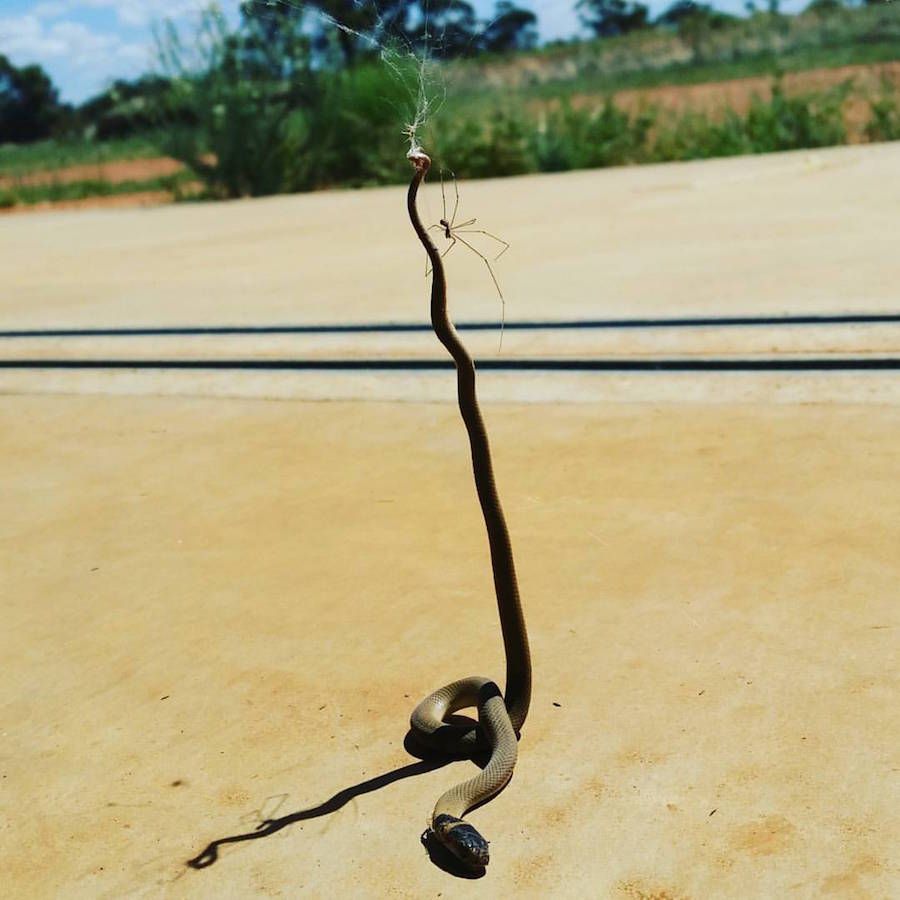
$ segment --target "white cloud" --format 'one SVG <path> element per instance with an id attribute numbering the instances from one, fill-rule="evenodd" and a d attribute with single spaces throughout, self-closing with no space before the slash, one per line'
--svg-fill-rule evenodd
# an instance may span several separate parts
<path id="1" fill-rule="evenodd" d="M 207 5 L 199 0 L 85 0 L 85 4 L 95 8 L 113 8 L 121 24 L 133 27 L 145 27 L 155 21 L 165 18 L 176 19 L 197 12 Z"/>
<path id="2" fill-rule="evenodd" d="M 149 40 L 131 40 L 116 32 L 93 30 L 81 22 L 66 19 L 44 22 L 33 14 L 15 17 L 0 18 L 0 46 L 15 65 L 40 64 L 60 88 L 64 99 L 78 102 L 102 90 L 108 83 L 117 78 L 134 78 L 152 67 L 152 46 Z"/>
<path id="3" fill-rule="evenodd" d="M 39 60 L 65 53 L 66 44 L 58 38 L 52 38 L 38 18 L 32 15 L 23 16 L 0 19 L 0 43 L 7 55 L 14 58 L 24 56 Z"/>
<path id="4" fill-rule="evenodd" d="M 154 68 L 156 54 L 151 25 L 167 18 L 185 23 L 210 5 L 208 0 L 37 0 L 24 14 L 0 16 L 0 51 L 20 66 L 35 63 L 43 66 L 68 102 L 79 102 L 102 90 L 114 79 L 136 77 Z M 220 5 L 229 20 L 236 19 L 239 0 L 220 0 Z"/>
<path id="5" fill-rule="evenodd" d="M 70 10 L 71 4 L 62 0 L 46 0 L 46 2 L 40 2 L 33 7 L 32 14 L 39 19 L 45 19 L 54 18 L 64 14 Z"/>
<path id="6" fill-rule="evenodd" d="M 115 34 L 97 32 L 78 22 L 66 20 L 49 23 L 41 22 L 34 14 L 0 20 L 0 44 L 12 58 L 42 61 L 55 58 L 65 58 L 75 64 L 102 63 L 111 59 L 137 61 L 146 60 L 147 48 L 139 44 L 127 41 Z"/>
<path id="7" fill-rule="evenodd" d="M 109 10 L 114 13 L 119 24 L 130 28 L 144 28 L 154 22 L 165 18 L 176 19 L 198 12 L 210 4 L 206 0 L 43 0 L 34 7 L 32 14 L 39 19 L 50 20 L 82 10 Z"/>

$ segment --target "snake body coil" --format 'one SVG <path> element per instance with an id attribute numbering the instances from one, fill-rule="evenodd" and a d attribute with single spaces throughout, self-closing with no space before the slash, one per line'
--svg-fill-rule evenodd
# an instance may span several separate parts
<path id="1" fill-rule="evenodd" d="M 490 758 L 485 768 L 475 777 L 447 791 L 438 800 L 431 818 L 431 829 L 436 838 L 467 866 L 480 868 L 489 862 L 488 842 L 463 817 L 468 810 L 496 794 L 511 779 L 517 756 L 517 738 L 528 712 L 531 695 L 531 662 L 524 616 L 519 597 L 511 544 L 495 483 L 487 434 L 477 401 L 474 364 L 448 317 L 445 275 L 441 257 L 420 220 L 416 205 L 417 192 L 431 165 L 431 159 L 418 148 L 408 153 L 415 170 L 409 189 L 407 203 L 410 220 L 432 264 L 431 318 L 435 334 L 454 359 L 457 371 L 459 408 L 469 436 L 475 483 L 489 539 L 494 582 L 506 657 L 506 690 L 504 695 L 492 680 L 476 676 L 454 682 L 427 696 L 413 711 L 410 724 L 415 735 L 426 746 L 456 755 L 467 755 L 490 748 Z M 469 707 L 478 708 L 478 726 L 445 722 L 447 716 Z"/>

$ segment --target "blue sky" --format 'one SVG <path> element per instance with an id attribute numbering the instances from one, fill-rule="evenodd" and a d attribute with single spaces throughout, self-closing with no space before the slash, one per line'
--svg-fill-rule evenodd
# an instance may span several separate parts
<path id="1" fill-rule="evenodd" d="M 60 89 L 63 100 L 79 102 L 99 92 L 113 79 L 134 77 L 153 68 L 153 24 L 166 16 L 188 27 L 206 2 L 202 0 L 36 0 L 2 0 L 0 7 L 0 51 L 19 66 L 35 62 L 43 66 Z M 573 0 L 519 0 L 519 4 L 537 12 L 542 40 L 571 36 L 579 31 Z M 717 8 L 734 12 L 743 11 L 743 0 L 712 0 Z M 785 12 L 794 12 L 806 5 L 806 0 L 783 0 L 781 7 Z M 486 16 L 494 6 L 492 0 L 473 0 L 480 15 Z M 221 7 L 230 16 L 235 16 L 239 0 L 223 0 Z M 648 0 L 651 11 L 656 14 L 667 6 L 671 0 Z"/>

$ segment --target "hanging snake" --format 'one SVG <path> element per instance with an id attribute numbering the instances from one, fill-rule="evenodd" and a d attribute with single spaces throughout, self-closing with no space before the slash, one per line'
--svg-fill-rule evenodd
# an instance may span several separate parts
<path id="1" fill-rule="evenodd" d="M 438 799 L 430 820 L 430 829 L 435 838 L 468 868 L 483 868 L 489 861 L 488 841 L 462 816 L 500 791 L 511 778 L 517 758 L 517 739 L 529 709 L 531 694 L 531 661 L 523 611 L 520 602 L 510 539 L 495 483 L 488 439 L 477 398 L 475 366 L 448 316 L 446 280 L 441 257 L 420 220 L 416 205 L 417 192 L 431 165 L 431 159 L 417 147 L 407 154 L 415 169 L 408 191 L 407 205 L 411 223 L 432 264 L 431 319 L 436 336 L 452 356 L 457 369 L 458 405 L 469 436 L 475 484 L 489 539 L 494 582 L 506 658 L 506 690 L 504 695 L 493 680 L 476 675 L 454 682 L 432 693 L 415 707 L 410 720 L 414 736 L 427 747 L 449 754 L 470 756 L 481 751 L 490 750 L 489 762 L 477 776 L 449 790 Z M 478 709 L 478 723 L 462 724 L 445 721 L 453 713 L 472 706 Z"/>

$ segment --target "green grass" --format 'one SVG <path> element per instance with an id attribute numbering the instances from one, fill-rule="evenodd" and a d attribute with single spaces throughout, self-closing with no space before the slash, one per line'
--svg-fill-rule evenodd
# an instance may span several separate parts
<path id="1" fill-rule="evenodd" d="M 744 114 L 729 110 L 721 117 L 688 110 L 678 113 L 649 108 L 636 113 L 622 109 L 609 97 L 599 110 L 577 109 L 565 101 L 547 114 L 520 106 L 499 106 L 482 117 L 454 116 L 435 128 L 426 146 L 435 153 L 436 162 L 463 177 L 484 177 L 657 162 L 698 159 L 840 145 L 848 141 L 842 106 L 853 90 L 848 83 L 800 96 L 787 96 L 777 81 L 769 98 L 755 97 Z M 900 130 L 897 95 L 886 90 L 871 109 L 870 139 L 887 139 Z"/>
<path id="2" fill-rule="evenodd" d="M 104 197 L 150 191 L 168 191 L 178 196 L 185 185 L 193 176 L 186 172 L 139 181 L 125 181 L 114 183 L 96 179 L 90 179 L 68 183 L 51 182 L 38 185 L 14 185 L 0 189 L 0 208 L 33 205 L 44 202 L 56 202 L 78 200 L 94 197 Z"/>
<path id="3" fill-rule="evenodd" d="M 154 135 L 143 135 L 134 137 L 101 142 L 87 141 L 60 141 L 52 140 L 24 145 L 0 144 L 0 176 L 14 177 L 37 171 L 54 170 L 69 166 L 146 158 L 160 155 L 159 143 Z"/>
<path id="4" fill-rule="evenodd" d="M 687 63 L 671 65 L 663 68 L 589 76 L 531 86 L 520 91 L 523 96 L 540 98 L 561 96 L 560 88 L 565 87 L 564 94 L 615 92 L 619 90 L 651 88 L 670 85 L 679 86 L 718 82 L 751 77 L 770 76 L 774 73 L 799 72 L 822 68 L 835 68 L 852 65 L 869 65 L 900 60 L 900 41 L 855 46 L 828 48 L 804 48 L 780 54 L 768 52 L 729 62 Z"/>

